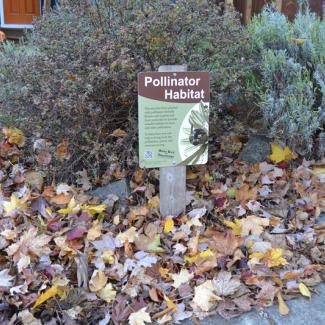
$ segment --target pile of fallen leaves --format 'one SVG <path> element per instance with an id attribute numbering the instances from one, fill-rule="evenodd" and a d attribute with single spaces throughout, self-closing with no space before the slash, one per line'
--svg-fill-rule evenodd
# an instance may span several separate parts
<path id="1" fill-rule="evenodd" d="M 48 324 L 122 324 L 139 325 L 148 323 L 171 324 L 190 318 L 196 323 L 204 317 L 217 313 L 228 319 L 249 311 L 253 308 L 260 310 L 277 301 L 281 315 L 290 313 L 285 301 L 301 294 L 311 299 L 314 287 L 325 278 L 325 225 L 317 221 L 325 209 L 325 162 L 303 161 L 299 166 L 289 161 L 295 158 L 291 150 L 274 144 L 268 162 L 250 165 L 244 163 L 222 149 L 212 148 L 213 153 L 209 165 L 188 169 L 187 182 L 187 214 L 162 218 L 159 213 L 158 170 L 143 171 L 139 169 L 133 174 L 130 184 L 132 192 L 126 202 L 111 194 L 102 202 L 79 189 L 64 183 L 46 185 L 39 171 L 27 170 L 19 163 L 20 148 L 25 142 L 23 134 L 17 129 L 3 129 L 4 137 L 0 147 L 1 183 L 0 206 L 0 323 L 29 325 Z"/>

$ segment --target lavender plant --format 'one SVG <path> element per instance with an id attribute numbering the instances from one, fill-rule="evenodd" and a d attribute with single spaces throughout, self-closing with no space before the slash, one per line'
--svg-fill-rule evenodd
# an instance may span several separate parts
<path id="1" fill-rule="evenodd" d="M 325 93 L 324 80 L 325 72 L 324 68 L 325 48 L 325 22 L 311 12 L 308 7 L 304 10 L 300 10 L 293 22 L 289 22 L 283 14 L 276 11 L 274 7 L 269 6 L 264 9 L 262 13 L 253 19 L 247 30 L 251 39 L 251 54 L 256 58 L 255 83 L 251 91 L 255 92 L 263 118 L 272 135 L 284 141 L 301 154 L 307 154 L 312 151 L 313 139 L 318 130 L 324 127 L 324 111 Z"/>

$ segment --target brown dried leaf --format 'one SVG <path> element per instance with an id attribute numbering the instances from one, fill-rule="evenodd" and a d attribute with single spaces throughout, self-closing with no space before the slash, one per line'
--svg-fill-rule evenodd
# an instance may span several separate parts
<path id="1" fill-rule="evenodd" d="M 233 255 L 234 251 L 240 246 L 241 246 L 243 242 L 243 238 L 235 236 L 234 235 L 232 231 L 227 231 L 226 233 L 220 232 L 212 228 L 208 228 L 205 232 L 204 235 L 210 243 L 210 246 L 211 250 L 216 250 L 222 254 L 223 255 Z"/>

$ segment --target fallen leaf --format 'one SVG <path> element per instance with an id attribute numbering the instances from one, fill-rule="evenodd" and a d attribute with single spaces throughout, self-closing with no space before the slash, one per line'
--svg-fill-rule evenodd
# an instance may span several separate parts
<path id="1" fill-rule="evenodd" d="M 253 215 L 251 215 L 240 220 L 240 223 L 242 227 L 241 235 L 244 236 L 252 235 L 254 236 L 258 236 L 264 231 L 264 227 L 267 227 L 269 224 L 269 219 L 257 217 Z"/>
<path id="2" fill-rule="evenodd" d="M 136 239 L 138 236 L 137 229 L 134 227 L 130 227 L 129 229 L 124 232 L 119 234 L 117 237 L 122 243 L 129 242 L 129 243 L 133 243 Z"/>
<path id="3" fill-rule="evenodd" d="M 35 318 L 31 312 L 28 310 L 27 309 L 20 311 L 18 314 L 18 318 L 21 319 L 23 325 L 42 325 L 42 324 L 41 320 Z"/>
<path id="4" fill-rule="evenodd" d="M 36 160 L 38 164 L 42 166 L 46 166 L 50 164 L 52 160 L 52 156 L 51 155 L 48 151 L 44 150 L 39 150 L 36 155 Z"/>
<path id="5" fill-rule="evenodd" d="M 135 208 L 130 208 L 130 213 L 129 213 L 131 221 L 132 220 L 137 220 L 139 216 L 143 216 L 144 217 L 149 213 L 149 209 L 146 207 L 133 207 Z"/>
<path id="6" fill-rule="evenodd" d="M 279 307 L 279 311 L 280 315 L 284 316 L 289 314 L 289 309 L 282 296 L 281 292 L 279 292 L 278 291 L 277 296 Z"/>
<path id="7" fill-rule="evenodd" d="M 210 250 L 212 249 L 207 249 L 193 256 L 184 256 L 184 260 L 185 262 L 190 264 L 198 262 L 209 258 L 210 257 L 214 257 L 215 254 Z"/>
<path id="8" fill-rule="evenodd" d="M 104 300 L 108 303 L 110 303 L 115 300 L 116 294 L 116 292 L 113 287 L 111 283 L 108 283 L 105 287 L 96 292 L 96 293 L 100 298 Z"/>
<path id="9" fill-rule="evenodd" d="M 195 215 L 197 216 L 193 217 L 186 222 L 188 223 L 186 223 L 189 228 L 191 228 L 193 226 L 197 227 L 201 227 L 202 225 L 201 221 L 200 220 L 201 216 L 199 215 Z"/>
<path id="10" fill-rule="evenodd" d="M 58 205 L 65 205 L 69 203 L 71 199 L 71 197 L 70 195 L 66 195 L 62 193 L 57 195 L 56 195 L 52 197 L 51 196 L 50 202 Z"/>
<path id="11" fill-rule="evenodd" d="M 65 160 L 69 160 L 71 156 L 69 152 L 69 141 L 66 139 L 61 142 L 61 143 L 57 145 L 56 150 L 56 158 L 61 161 Z"/>
<path id="12" fill-rule="evenodd" d="M 51 251 L 47 245 L 53 237 L 43 234 L 37 236 L 38 230 L 37 228 L 30 228 L 23 234 L 18 242 L 11 245 L 5 250 L 9 256 L 13 256 L 13 261 L 16 263 L 22 258 L 29 254 L 32 254 L 38 256 L 44 255 L 48 255 Z"/>
<path id="13" fill-rule="evenodd" d="M 270 145 L 272 146 L 272 153 L 270 156 L 270 160 L 275 163 L 279 163 L 285 161 L 289 161 L 296 158 L 295 154 L 291 151 L 289 147 L 287 146 L 283 149 L 282 147 L 277 144 L 272 143 L 274 144 Z"/>
<path id="14" fill-rule="evenodd" d="M 181 284 L 189 282 L 189 281 L 195 276 L 186 269 L 181 269 L 180 273 L 178 274 L 172 274 L 170 275 L 174 282 L 172 286 L 176 288 L 178 288 Z"/>
<path id="15" fill-rule="evenodd" d="M 83 238 L 83 237 L 86 232 L 86 228 L 84 227 L 77 227 L 68 232 L 66 236 L 67 240 L 71 241 L 79 238 Z"/>
<path id="16" fill-rule="evenodd" d="M 188 168 L 187 170 L 186 177 L 187 180 L 191 180 L 195 179 L 199 177 L 199 174 L 193 173 L 193 172 L 192 170 Z"/>
<path id="17" fill-rule="evenodd" d="M 174 222 L 172 218 L 168 218 L 165 220 L 164 227 L 164 232 L 167 233 L 171 232 L 173 230 L 174 226 Z"/>
<path id="18" fill-rule="evenodd" d="M 61 183 L 57 185 L 56 189 L 56 193 L 57 195 L 62 194 L 67 195 L 72 192 L 72 187 L 65 183 Z"/>
<path id="19" fill-rule="evenodd" d="M 34 188 L 38 189 L 40 191 L 42 190 L 44 179 L 43 175 L 41 173 L 33 171 L 29 171 L 25 173 L 26 181 L 26 182 Z"/>
<path id="20" fill-rule="evenodd" d="M 12 194 L 9 202 L 7 201 L 5 201 L 3 202 L 4 210 L 7 216 L 11 216 L 9 215 L 16 210 L 19 211 L 23 212 L 27 207 L 26 203 L 21 201 L 16 195 L 17 194 Z"/>
<path id="21" fill-rule="evenodd" d="M 40 295 L 35 302 L 32 308 L 34 309 L 49 299 L 57 295 L 61 296 L 65 294 L 66 289 L 65 287 L 61 287 L 56 285 L 53 285 L 53 286 Z"/>
<path id="22" fill-rule="evenodd" d="M 128 133 L 125 131 L 119 128 L 117 129 L 116 129 L 112 132 L 111 136 L 116 137 L 123 137 L 127 136 Z"/>
<path id="23" fill-rule="evenodd" d="M 224 271 L 220 271 L 216 279 L 213 280 L 213 282 L 216 292 L 218 296 L 228 296 L 234 294 L 238 289 L 240 285 L 240 281 L 237 279 L 232 279 L 232 276 L 230 272 Z"/>
<path id="24" fill-rule="evenodd" d="M 149 313 L 146 312 L 146 308 L 148 307 L 143 307 L 143 308 L 139 310 L 136 312 L 131 313 L 128 319 L 129 321 L 129 325 L 145 325 L 145 323 L 150 323 L 152 322 Z"/>
<path id="25" fill-rule="evenodd" d="M 239 202 L 244 205 L 246 203 L 251 200 L 253 200 L 255 201 L 257 197 L 257 189 L 255 188 L 250 188 L 248 184 L 245 184 L 240 187 L 241 188 L 236 189 L 235 199 Z"/>
<path id="26" fill-rule="evenodd" d="M 160 240 L 160 236 L 161 235 L 157 234 L 154 239 L 148 246 L 147 250 L 148 252 L 157 253 L 164 252 L 164 250 L 161 246 L 160 248 L 161 243 Z"/>
<path id="27" fill-rule="evenodd" d="M 92 241 L 100 237 L 102 233 L 101 234 L 102 228 L 102 224 L 97 222 L 95 223 L 94 223 L 92 227 L 88 230 L 87 236 L 87 240 Z"/>
<path id="28" fill-rule="evenodd" d="M 269 268 L 283 265 L 288 264 L 287 260 L 283 257 L 282 257 L 285 251 L 282 249 L 276 249 L 270 248 L 272 249 L 268 249 L 265 253 L 257 252 L 254 253 L 249 256 L 250 260 L 256 260 L 265 263 Z"/>
<path id="29" fill-rule="evenodd" d="M 300 283 L 299 284 L 299 290 L 302 295 L 309 298 L 311 301 L 311 294 L 307 286 L 302 282 Z"/>
<path id="30" fill-rule="evenodd" d="M 193 301 L 200 309 L 207 312 L 211 309 L 215 301 L 219 301 L 223 299 L 221 298 L 215 294 L 215 287 L 212 281 L 213 280 L 207 280 L 202 284 L 194 288 L 195 292 L 194 296 Z"/>
<path id="31" fill-rule="evenodd" d="M 9 275 L 9 269 L 5 269 L 1 271 L 0 272 L 0 287 L 4 287 L 8 288 L 12 286 L 12 280 L 16 277 Z"/>
<path id="32" fill-rule="evenodd" d="M 325 167 L 314 167 L 313 170 L 314 173 L 317 174 L 325 174 Z"/>
<path id="33" fill-rule="evenodd" d="M 229 230 L 225 233 L 216 230 L 211 228 L 208 228 L 204 234 L 204 235 L 211 244 L 209 246 L 211 250 L 216 250 L 223 255 L 232 255 L 237 248 L 243 243 L 243 238 L 234 236 L 233 232 Z"/>
<path id="34" fill-rule="evenodd" d="M 1 236 L 5 237 L 8 240 L 14 240 L 16 237 L 17 239 L 18 233 L 16 229 L 14 230 L 10 229 L 6 229 L 1 232 Z"/>
<path id="35" fill-rule="evenodd" d="M 282 249 L 276 249 L 270 248 L 272 249 L 268 249 L 263 258 L 263 262 L 266 262 L 266 264 L 269 268 L 287 264 L 288 264 L 287 260 L 286 259 L 282 257 L 284 253 L 284 250 Z"/>
<path id="36" fill-rule="evenodd" d="M 76 179 L 76 183 L 82 186 L 82 190 L 87 191 L 91 189 L 92 187 L 91 183 L 88 176 L 87 171 L 88 170 L 84 169 L 81 171 L 76 172 L 76 175 L 79 177 Z"/>
<path id="37" fill-rule="evenodd" d="M 160 200 L 158 195 L 156 195 L 149 199 L 147 205 L 148 209 L 154 209 L 159 210 L 160 206 Z"/>
<path id="38" fill-rule="evenodd" d="M 305 39 L 298 38 L 294 38 L 291 40 L 293 40 L 295 44 L 301 46 L 305 44 Z"/>
<path id="39" fill-rule="evenodd" d="M 164 296 L 164 298 L 166 302 L 168 309 L 170 309 L 173 313 L 177 312 L 177 306 L 171 299 L 166 296 Z"/>
<path id="40" fill-rule="evenodd" d="M 105 287 L 106 284 L 108 279 L 104 272 L 99 270 L 95 270 L 93 273 L 91 278 L 89 282 L 89 287 L 90 291 L 95 292 L 97 292 Z"/>
<path id="41" fill-rule="evenodd" d="M 240 236 L 242 231 L 242 227 L 240 219 L 235 218 L 233 222 L 226 220 L 223 221 L 226 226 L 232 229 L 234 235 L 236 236 Z"/>
<path id="42" fill-rule="evenodd" d="M 98 205 L 81 205 L 80 209 L 84 211 L 87 211 L 89 214 L 94 215 L 103 213 L 107 208 L 107 205 L 105 204 L 100 204 Z"/>
<path id="43" fill-rule="evenodd" d="M 19 147 L 23 147 L 25 143 L 25 138 L 22 131 L 20 129 L 16 128 L 9 128 L 5 127 L 2 131 L 5 136 L 6 137 L 8 142 L 13 145 L 17 145 Z"/>

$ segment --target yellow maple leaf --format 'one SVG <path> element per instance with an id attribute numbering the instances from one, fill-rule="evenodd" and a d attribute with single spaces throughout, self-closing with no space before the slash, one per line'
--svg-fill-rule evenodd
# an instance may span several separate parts
<path id="1" fill-rule="evenodd" d="M 68 215 L 68 214 L 73 212 L 76 213 L 80 211 L 80 206 L 78 205 L 77 204 L 74 198 L 75 197 L 72 197 L 69 202 L 67 208 L 59 209 L 57 212 L 64 215 Z"/>
<path id="2" fill-rule="evenodd" d="M 159 267 L 159 273 L 162 278 L 165 278 L 169 277 L 168 274 L 170 270 L 167 268 Z"/>
<path id="3" fill-rule="evenodd" d="M 272 153 L 269 157 L 273 163 L 279 163 L 285 161 L 289 161 L 296 158 L 296 156 L 287 145 L 284 149 L 282 147 L 277 144 L 274 143 L 270 146 L 272 146 Z"/>
<path id="4" fill-rule="evenodd" d="M 7 127 L 3 128 L 3 133 L 8 140 L 9 143 L 13 145 L 18 145 L 16 146 L 20 147 L 24 146 L 25 142 L 25 138 L 22 131 L 17 128 L 5 128 Z"/>
<path id="5" fill-rule="evenodd" d="M 171 232 L 173 230 L 174 226 L 174 222 L 172 218 L 167 218 L 164 225 L 164 232 L 167 233 Z"/>
<path id="6" fill-rule="evenodd" d="M 171 299 L 166 296 L 164 296 L 164 298 L 166 302 L 168 308 L 174 313 L 178 312 L 177 311 L 177 306 Z"/>
<path id="7" fill-rule="evenodd" d="M 242 230 L 242 226 L 241 224 L 240 219 L 235 219 L 234 222 L 233 222 L 226 220 L 223 221 L 224 223 L 227 227 L 232 229 L 234 235 L 239 236 L 241 235 Z"/>
<path id="8" fill-rule="evenodd" d="M 200 259 L 205 259 L 214 256 L 213 252 L 208 248 L 208 249 L 197 254 L 193 256 L 186 256 L 184 257 L 184 261 L 190 264 L 192 264 L 196 262 L 196 261 Z"/>
<path id="9" fill-rule="evenodd" d="M 23 211 L 25 210 L 27 206 L 26 203 L 19 200 L 16 194 L 12 194 L 9 202 L 7 201 L 6 200 L 3 204 L 6 215 L 8 215 L 14 211 L 15 210 Z"/>
<path id="10" fill-rule="evenodd" d="M 264 257 L 263 256 L 263 261 L 265 261 L 268 267 L 274 267 L 287 264 L 288 263 L 286 259 L 281 256 L 284 254 L 284 250 L 282 249 L 268 249 L 266 253 Z"/>
<path id="11" fill-rule="evenodd" d="M 86 211 L 92 215 L 94 215 L 99 214 L 104 212 L 107 207 L 107 205 L 105 204 L 102 204 L 98 205 L 83 205 L 81 206 L 81 210 Z"/>
<path id="12" fill-rule="evenodd" d="M 288 263 L 286 259 L 283 256 L 283 255 L 285 251 L 282 249 L 277 248 L 275 249 L 271 248 L 266 251 L 266 253 L 256 252 L 252 254 L 249 256 L 250 260 L 260 261 L 264 263 L 269 267 L 274 267 L 284 265 Z"/>
<path id="13" fill-rule="evenodd" d="M 311 294 L 308 288 L 305 284 L 301 282 L 300 284 L 299 282 L 299 290 L 302 295 L 309 298 L 311 301 Z"/>
<path id="14" fill-rule="evenodd" d="M 34 309 L 35 308 L 56 295 L 58 295 L 62 298 L 61 299 L 66 296 L 66 294 L 67 288 L 65 287 L 54 285 L 53 286 L 40 295 L 35 302 L 32 308 Z"/>

